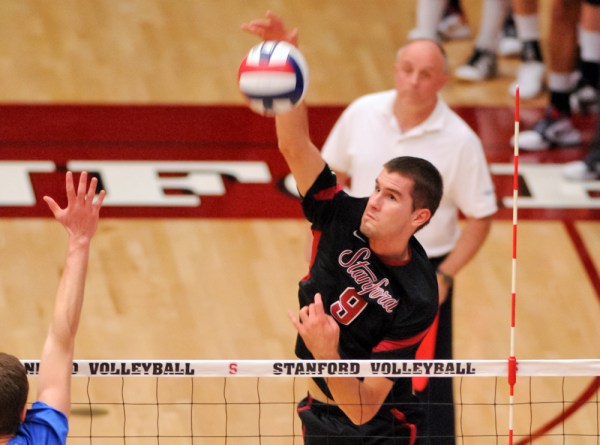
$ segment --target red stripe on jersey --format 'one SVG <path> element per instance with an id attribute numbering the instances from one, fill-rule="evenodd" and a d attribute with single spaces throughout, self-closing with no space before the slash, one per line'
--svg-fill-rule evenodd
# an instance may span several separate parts
<path id="1" fill-rule="evenodd" d="M 317 200 L 331 200 L 338 192 L 342 190 L 342 186 L 338 184 L 336 184 L 336 185 L 326 189 L 324 189 L 314 194 L 314 199 Z"/>
<path id="2" fill-rule="evenodd" d="M 310 410 L 312 406 L 313 399 L 311 395 L 309 393 L 307 403 L 305 406 L 296 408 L 298 413 L 303 411 Z"/>
<path id="3" fill-rule="evenodd" d="M 320 231 L 313 230 L 312 233 L 313 240 L 312 243 L 310 258 L 309 265 L 309 270 L 307 274 L 303 277 L 301 281 L 307 281 L 310 277 L 310 270 L 314 262 L 316 256 L 319 243 L 322 232 Z"/>
<path id="4" fill-rule="evenodd" d="M 375 348 L 373 348 L 372 352 L 381 352 L 394 350 L 398 349 L 402 349 L 416 344 L 423 339 L 429 330 L 429 328 L 411 338 L 400 340 L 392 341 L 394 340 L 384 340 L 378 344 Z"/>
<path id="5" fill-rule="evenodd" d="M 392 408 L 391 411 L 392 415 L 398 419 L 403 426 L 409 428 L 410 432 L 410 445 L 414 445 L 416 442 L 417 433 L 417 429 L 416 425 L 411 423 L 407 422 L 405 414 L 396 408 Z"/>
<path id="6" fill-rule="evenodd" d="M 437 333 L 439 321 L 439 312 L 428 332 L 417 349 L 415 358 L 418 360 L 433 360 L 436 346 Z M 413 388 L 415 391 L 420 392 L 424 391 L 428 383 L 428 377 L 415 377 L 412 378 Z"/>
<path id="7" fill-rule="evenodd" d="M 318 247 L 322 233 L 323 232 L 319 231 L 313 230 L 312 233 L 313 239 L 310 258 L 309 267 L 312 267 L 313 264 L 317 253 Z"/>

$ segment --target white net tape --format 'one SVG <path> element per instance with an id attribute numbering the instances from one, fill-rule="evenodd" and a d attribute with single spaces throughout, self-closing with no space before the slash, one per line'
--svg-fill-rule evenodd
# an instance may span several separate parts
<path id="1" fill-rule="evenodd" d="M 383 361 L 361 360 L 348 361 L 256 360 L 196 360 L 190 361 L 168 360 L 104 360 L 100 361 L 88 360 L 79 360 L 74 362 L 73 376 L 114 376 L 118 377 L 131 376 L 196 377 L 289 377 L 293 376 L 312 377 L 362 377 L 377 376 L 400 377 L 426 376 L 435 377 L 460 377 L 466 375 L 488 377 L 508 376 L 508 365 L 506 360 L 465 360 L 395 361 Z M 600 360 L 588 359 L 575 360 L 519 360 L 517 364 L 517 376 L 600 376 Z M 36 375 L 40 362 L 33 360 L 25 360 L 24 363 L 29 375 Z"/>

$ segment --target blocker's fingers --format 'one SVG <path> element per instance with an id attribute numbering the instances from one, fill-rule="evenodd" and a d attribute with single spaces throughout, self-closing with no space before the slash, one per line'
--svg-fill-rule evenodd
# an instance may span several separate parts
<path id="1" fill-rule="evenodd" d="M 98 210 L 102 205 L 106 194 L 105 190 L 101 190 L 95 203 L 94 205 Z"/>
<path id="2" fill-rule="evenodd" d="M 67 201 L 70 202 L 75 198 L 75 189 L 73 181 L 73 174 L 71 171 L 67 171 L 66 176 L 65 182 L 66 188 Z"/>
<path id="3" fill-rule="evenodd" d="M 55 215 L 61 210 L 60 206 L 58 205 L 54 199 L 48 196 L 44 196 L 43 199 L 47 204 L 52 213 Z"/>
<path id="4" fill-rule="evenodd" d="M 87 172 L 81 172 L 77 191 L 77 196 L 82 198 L 84 199 L 86 195 L 87 176 Z"/>
<path id="5" fill-rule="evenodd" d="M 96 177 L 92 177 L 90 181 L 86 196 L 86 200 L 92 203 L 96 192 L 97 184 L 98 181 Z"/>

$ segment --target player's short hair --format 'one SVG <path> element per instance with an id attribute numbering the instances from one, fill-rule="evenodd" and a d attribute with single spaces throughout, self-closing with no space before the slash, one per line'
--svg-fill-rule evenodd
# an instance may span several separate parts
<path id="1" fill-rule="evenodd" d="M 443 181 L 439 172 L 435 166 L 425 159 L 409 156 L 400 156 L 392 159 L 384 164 L 384 168 L 391 173 L 397 173 L 405 177 L 412 179 L 413 183 L 412 192 L 413 206 L 413 210 L 425 208 L 429 209 L 433 218 L 441 200 L 443 192 Z"/>
<path id="2" fill-rule="evenodd" d="M 11 436 L 17 433 L 21 420 L 21 414 L 26 405 L 29 389 L 29 385 L 25 368 L 18 358 L 8 354 L 0 352 L 0 435 L 7 435 Z"/>

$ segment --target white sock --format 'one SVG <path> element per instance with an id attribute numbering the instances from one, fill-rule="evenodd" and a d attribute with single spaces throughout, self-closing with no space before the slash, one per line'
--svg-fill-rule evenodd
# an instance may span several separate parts
<path id="1" fill-rule="evenodd" d="M 523 42 L 527 41 L 540 40 L 540 35 L 539 14 L 523 15 L 519 15 L 515 14 L 514 17 L 517 34 L 518 38 Z"/>
<path id="2" fill-rule="evenodd" d="M 415 37 L 422 38 L 438 39 L 437 31 L 437 27 L 441 20 L 448 3 L 448 0 L 418 0 L 416 18 L 416 25 L 414 35 Z"/>
<path id="3" fill-rule="evenodd" d="M 581 56 L 582 60 L 589 62 L 593 62 L 600 63 L 600 32 L 596 31 L 591 31 L 584 29 L 580 27 L 579 32 L 579 42 L 581 50 Z"/>
<path id="4" fill-rule="evenodd" d="M 547 78 L 547 83 L 549 91 L 560 92 L 568 92 L 572 91 L 575 86 L 577 82 L 577 72 L 565 73 L 549 72 Z"/>
<path id="5" fill-rule="evenodd" d="M 475 46 L 480 49 L 484 49 L 496 53 L 503 25 L 508 13 L 511 12 L 509 8 L 510 4 L 508 0 L 484 0 L 480 27 Z"/>

